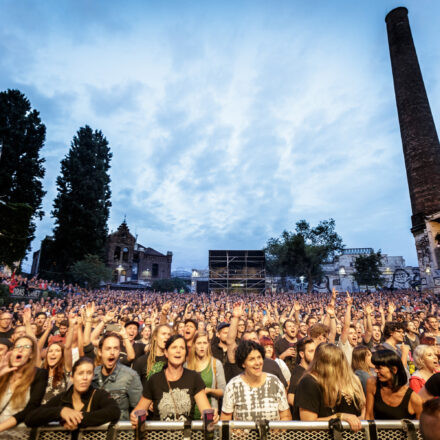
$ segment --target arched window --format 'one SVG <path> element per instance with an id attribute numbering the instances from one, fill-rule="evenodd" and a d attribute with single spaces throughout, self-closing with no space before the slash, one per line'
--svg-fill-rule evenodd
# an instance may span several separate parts
<path id="1" fill-rule="evenodd" d="M 116 246 L 114 252 L 114 261 L 116 261 L 116 262 L 120 260 L 121 248 L 118 246 Z"/>
<path id="2" fill-rule="evenodd" d="M 129 252 L 127 247 L 124 247 L 123 249 L 123 253 L 122 258 L 124 262 L 128 262 Z"/>
<path id="3" fill-rule="evenodd" d="M 159 269 L 159 265 L 157 263 L 153 263 L 155 264 L 152 264 L 152 276 L 153 278 L 158 277 Z"/>

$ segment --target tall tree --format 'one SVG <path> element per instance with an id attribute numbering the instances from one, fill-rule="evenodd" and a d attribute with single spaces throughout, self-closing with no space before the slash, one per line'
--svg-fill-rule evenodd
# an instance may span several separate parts
<path id="1" fill-rule="evenodd" d="M 52 248 L 52 256 L 56 262 L 54 269 L 59 275 L 66 274 L 70 269 L 73 263 L 84 259 L 87 254 L 96 255 L 102 259 L 108 231 L 107 224 L 111 202 L 110 179 L 109 175 L 110 161 L 112 156 L 107 140 L 100 131 L 93 131 L 88 125 L 79 129 L 73 140 L 68 154 L 61 162 L 61 173 L 57 180 L 58 194 L 54 202 L 54 207 L 52 214 L 55 219 L 54 240 Z"/>
<path id="2" fill-rule="evenodd" d="M 384 281 L 382 277 L 380 268 L 382 259 L 381 250 L 377 252 L 373 252 L 368 255 L 361 255 L 356 258 L 354 265 L 355 271 L 353 275 L 358 285 L 375 286 L 379 286 L 383 285 Z"/>
<path id="3" fill-rule="evenodd" d="M 23 259 L 34 237 L 36 226 L 35 222 L 37 218 L 41 220 L 44 214 L 41 208 L 44 193 L 42 182 L 45 172 L 43 165 L 44 159 L 40 157 L 40 151 L 44 145 L 46 129 L 39 116 L 39 112 L 31 107 L 29 100 L 19 90 L 9 90 L 0 93 L 0 262 L 12 267 Z"/>
<path id="4" fill-rule="evenodd" d="M 309 223 L 304 220 L 297 222 L 295 232 L 284 231 L 279 238 L 270 238 L 265 249 L 268 269 L 269 273 L 282 276 L 306 276 L 308 284 L 308 292 L 312 291 L 314 282 L 318 283 L 322 281 L 323 272 L 322 269 L 322 264 L 335 256 L 335 254 L 344 248 L 342 238 L 335 232 L 335 221 L 331 219 L 322 221 L 315 227 L 310 227 Z"/>

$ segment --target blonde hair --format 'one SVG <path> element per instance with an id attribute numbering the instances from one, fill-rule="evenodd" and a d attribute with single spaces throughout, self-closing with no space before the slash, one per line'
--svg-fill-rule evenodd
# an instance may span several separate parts
<path id="1" fill-rule="evenodd" d="M 19 408 L 26 403 L 27 392 L 33 382 L 36 372 L 36 366 L 38 350 L 37 343 L 34 337 L 27 334 L 19 338 L 14 342 L 16 343 L 24 338 L 30 341 L 32 346 L 31 353 L 27 362 L 18 370 L 21 372 L 21 376 L 11 396 L 11 408 Z M 10 372 L 0 377 L 0 400 L 2 399 L 8 387 L 12 377 L 15 372 Z"/>
<path id="2" fill-rule="evenodd" d="M 204 331 L 198 331 L 195 335 L 188 355 L 187 368 L 191 370 L 195 370 L 196 368 L 196 349 L 195 347 L 197 339 L 201 338 L 202 337 L 206 337 L 208 342 L 207 355 L 208 360 L 209 358 L 209 362 L 211 362 L 212 356 L 209 340 L 209 336 L 208 332 Z"/>
<path id="3" fill-rule="evenodd" d="M 311 374 L 317 381 L 322 391 L 325 405 L 332 408 L 339 404 L 343 397 L 349 404 L 353 401 L 356 408 L 361 409 L 365 406 L 365 396 L 360 381 L 350 367 L 344 353 L 341 348 L 329 343 L 322 343 L 317 347 L 314 358 L 309 367 L 306 374 Z"/>
<path id="4" fill-rule="evenodd" d="M 150 349 L 147 361 L 146 373 L 147 377 L 156 362 L 156 357 L 157 339 L 158 331 L 162 328 L 166 327 L 166 328 L 170 329 L 172 335 L 173 329 L 167 324 L 161 324 L 156 327 L 153 332 L 151 338 L 151 342 Z"/>

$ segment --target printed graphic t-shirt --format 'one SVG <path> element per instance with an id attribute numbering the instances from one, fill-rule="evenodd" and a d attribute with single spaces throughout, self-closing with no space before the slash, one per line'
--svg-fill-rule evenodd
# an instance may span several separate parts
<path id="1" fill-rule="evenodd" d="M 284 386 L 278 378 L 272 374 L 266 373 L 266 379 L 263 385 L 259 387 L 251 387 L 242 379 L 242 375 L 234 377 L 227 385 L 224 393 L 222 411 L 229 414 L 233 413 L 233 420 L 254 421 L 258 421 L 271 420 L 275 421 L 280 419 L 279 412 L 289 409 Z"/>
<path id="2" fill-rule="evenodd" d="M 165 371 L 163 370 L 151 376 L 149 380 L 144 383 L 143 392 L 144 397 L 154 402 L 154 409 L 153 420 L 178 421 L 194 420 L 195 401 L 194 396 L 206 387 L 199 373 L 184 368 L 181 378 L 176 381 L 170 381 L 170 391 L 165 375 Z"/>

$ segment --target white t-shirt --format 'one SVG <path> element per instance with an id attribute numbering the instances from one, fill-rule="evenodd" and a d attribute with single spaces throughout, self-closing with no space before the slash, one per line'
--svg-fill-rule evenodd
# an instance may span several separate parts
<path id="1" fill-rule="evenodd" d="M 222 411 L 229 414 L 233 413 L 233 420 L 254 421 L 274 420 L 272 421 L 280 420 L 279 412 L 289 409 L 289 405 L 287 401 L 286 394 L 284 387 L 280 380 L 275 376 L 266 372 L 266 381 L 259 387 L 251 387 L 244 381 L 241 374 L 231 379 L 227 385 L 224 393 Z"/>
<path id="2" fill-rule="evenodd" d="M 352 360 L 352 355 L 354 348 L 350 343 L 347 338 L 346 342 L 344 343 L 340 340 L 339 339 L 338 346 L 341 348 L 345 355 L 350 366 L 351 366 Z"/>

